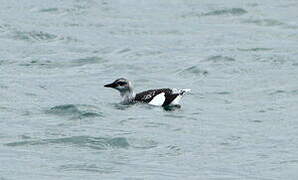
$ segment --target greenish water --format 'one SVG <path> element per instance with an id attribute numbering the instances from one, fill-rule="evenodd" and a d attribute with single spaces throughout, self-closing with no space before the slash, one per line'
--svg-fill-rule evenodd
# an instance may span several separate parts
<path id="1" fill-rule="evenodd" d="M 143 1 L 129 0 L 125 1 L 83 0 L 28 0 L 24 1 L 10 0 L 2 0 L 0 4 L 0 180 L 29 179 L 188 179 L 229 179 L 296 180 L 298 173 L 298 120 L 298 21 L 298 2 L 294 0 L 241 1 L 237 0 L 226 1 L 188 0 Z M 119 104 L 120 99 L 117 92 L 103 87 L 103 85 L 120 77 L 125 77 L 133 81 L 136 91 L 165 87 L 178 88 L 189 88 L 193 91 L 182 99 L 182 108 L 171 111 L 140 104 L 125 106 Z"/>

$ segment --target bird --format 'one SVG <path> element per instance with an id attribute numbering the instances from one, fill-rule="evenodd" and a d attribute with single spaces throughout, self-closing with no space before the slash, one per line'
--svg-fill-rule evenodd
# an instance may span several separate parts
<path id="1" fill-rule="evenodd" d="M 134 91 L 133 87 L 132 82 L 124 78 L 119 78 L 114 81 L 114 82 L 104 85 L 104 87 L 111 88 L 115 89 L 119 91 L 122 98 L 121 104 L 131 104 L 140 102 L 141 103 L 145 103 L 156 106 L 160 106 L 164 107 L 173 105 L 174 106 L 180 106 L 179 103 L 182 97 L 185 93 L 190 91 L 190 89 L 173 89 L 169 88 L 153 89 L 141 92 L 136 94 Z"/>

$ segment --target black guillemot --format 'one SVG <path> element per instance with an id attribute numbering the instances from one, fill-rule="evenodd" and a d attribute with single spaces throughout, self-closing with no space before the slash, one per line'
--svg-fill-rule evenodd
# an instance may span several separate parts
<path id="1" fill-rule="evenodd" d="M 119 91 L 122 98 L 122 103 L 125 104 L 135 103 L 138 102 L 147 103 L 151 105 L 160 106 L 179 105 L 179 102 L 182 97 L 185 93 L 190 91 L 190 89 L 172 89 L 168 88 L 156 89 L 149 90 L 139 93 L 135 94 L 132 84 L 130 81 L 124 78 L 120 78 L 118 79 L 117 79 L 112 83 L 104 85 L 104 87 L 114 88 L 115 89 Z"/>

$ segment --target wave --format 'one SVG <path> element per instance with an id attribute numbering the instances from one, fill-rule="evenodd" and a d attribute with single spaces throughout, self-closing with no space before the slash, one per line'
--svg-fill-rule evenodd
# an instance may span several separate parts
<path id="1" fill-rule="evenodd" d="M 104 150 L 114 148 L 128 148 L 130 145 L 127 139 L 123 137 L 119 137 L 109 138 L 101 137 L 81 136 L 71 136 L 73 137 L 68 137 L 52 139 L 46 139 L 27 141 L 21 141 L 8 143 L 4 144 L 7 146 L 16 147 L 18 146 L 41 145 L 60 144 L 65 145 L 73 145 L 81 147 L 87 147 L 93 149 Z"/>
<path id="2" fill-rule="evenodd" d="M 68 104 L 64 105 L 61 105 L 55 106 L 45 111 L 46 113 L 55 115 L 59 116 L 63 116 L 70 117 L 74 119 L 79 119 L 97 117 L 104 117 L 102 113 L 96 108 L 92 106 L 88 105 L 81 105 Z"/>
<path id="3" fill-rule="evenodd" d="M 190 76 L 188 75 L 195 76 L 207 76 L 209 72 L 208 71 L 201 68 L 197 65 L 193 65 L 193 66 L 188 67 L 178 72 L 179 75 L 182 76 Z"/>
<path id="4" fill-rule="evenodd" d="M 232 62 L 236 61 L 234 58 L 226 56 L 218 55 L 214 55 L 216 56 L 211 56 L 206 59 L 206 61 L 209 61 L 214 63 L 221 62 Z"/>
<path id="5" fill-rule="evenodd" d="M 181 16 L 182 18 L 191 17 L 196 17 L 213 16 L 224 16 L 228 15 L 237 16 L 243 15 L 247 13 L 248 13 L 245 9 L 239 8 L 226 8 L 222 9 L 214 10 L 204 13 L 190 12 L 192 13 L 185 14 Z"/>
<path id="6" fill-rule="evenodd" d="M 236 15 L 234 16 L 238 15 L 236 16 L 242 15 L 248 13 L 247 11 L 241 8 L 232 8 L 228 9 L 225 9 L 215 10 L 205 13 L 202 14 L 202 16 L 211 16 L 226 15 Z"/>
<path id="7" fill-rule="evenodd" d="M 276 26 L 283 25 L 285 24 L 277 20 L 271 19 L 246 19 L 248 20 L 244 20 L 243 23 L 254 24 L 260 26 Z"/>
<path id="8" fill-rule="evenodd" d="M 31 60 L 30 62 L 22 63 L 21 62 L 20 66 L 29 66 L 27 67 L 34 66 L 38 66 L 46 68 L 58 68 L 73 67 L 77 67 L 92 64 L 97 64 L 105 62 L 105 61 L 103 58 L 95 56 L 90 56 L 92 57 L 87 57 L 75 59 L 66 60 L 62 61 L 54 60 Z"/>

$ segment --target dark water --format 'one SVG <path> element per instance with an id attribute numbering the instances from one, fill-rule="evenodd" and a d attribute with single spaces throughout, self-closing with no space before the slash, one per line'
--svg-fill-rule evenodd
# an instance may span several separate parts
<path id="1" fill-rule="evenodd" d="M 239 1 L 175 0 L 128 1 L 72 0 L 63 1 L 57 0 L 2 0 L 0 4 L 0 111 L 0 180 L 29 179 L 172 179 L 252 179 L 270 180 L 275 179 L 297 179 L 298 159 L 298 83 L 298 1 L 292 0 Z M 192 92 L 183 99 L 182 108 L 171 111 L 144 105 L 125 106 L 118 104 L 119 98 L 117 92 L 102 88 L 104 84 L 119 77 L 125 77 L 132 80 L 137 91 L 160 87 L 191 88 Z"/>

